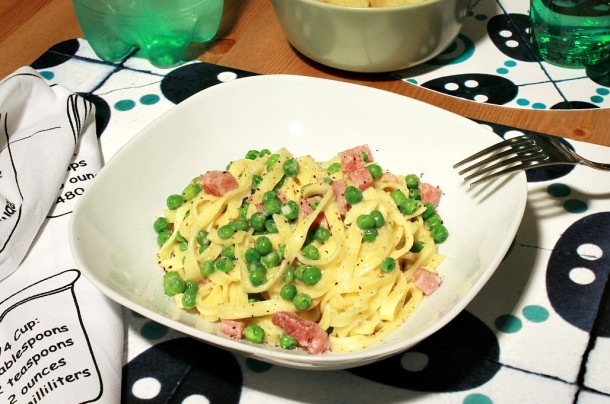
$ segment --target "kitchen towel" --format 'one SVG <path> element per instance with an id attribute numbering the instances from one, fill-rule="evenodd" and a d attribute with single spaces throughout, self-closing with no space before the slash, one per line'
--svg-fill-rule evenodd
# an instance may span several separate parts
<path id="1" fill-rule="evenodd" d="M 86 280 L 75 266 L 69 247 L 69 220 L 75 204 L 102 166 L 96 130 L 94 106 L 79 95 L 59 85 L 51 85 L 30 67 L 23 67 L 0 82 L 0 401 L 14 403 L 60 403 L 93 402 L 114 403 L 119 402 L 123 335 L 120 306 L 105 297 Z"/>

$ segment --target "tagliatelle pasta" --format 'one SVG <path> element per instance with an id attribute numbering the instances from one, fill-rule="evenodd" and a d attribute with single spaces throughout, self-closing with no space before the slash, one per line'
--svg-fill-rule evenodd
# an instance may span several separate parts
<path id="1" fill-rule="evenodd" d="M 312 353 L 354 351 L 374 343 L 402 324 L 425 297 L 439 287 L 441 280 L 435 271 L 443 259 L 436 248 L 448 235 L 436 208 L 441 194 L 440 189 L 422 182 L 413 174 L 405 176 L 384 172 L 366 145 L 343 151 L 329 161 L 317 162 L 310 156 L 294 157 L 286 148 L 273 153 L 267 150 L 249 152 L 245 158 L 231 162 L 225 171 L 210 171 L 192 180 L 180 194 L 169 195 L 167 210 L 154 222 L 160 248 L 156 261 L 166 272 L 164 279 L 165 292 L 181 307 L 196 312 L 207 321 L 220 322 L 220 331 L 230 336 L 289 348 L 300 346 Z"/>

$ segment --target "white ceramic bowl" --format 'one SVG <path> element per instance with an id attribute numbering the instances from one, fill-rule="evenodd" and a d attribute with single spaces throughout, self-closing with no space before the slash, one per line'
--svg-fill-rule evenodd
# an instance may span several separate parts
<path id="1" fill-rule="evenodd" d="M 408 349 L 445 325 L 465 307 L 491 276 L 509 248 L 522 218 L 526 199 L 526 181 L 523 173 L 470 189 L 452 167 L 453 163 L 481 148 L 498 141 L 499 137 L 474 122 L 424 103 L 385 91 L 334 81 L 294 76 L 255 76 L 213 86 L 191 97 L 151 124 L 119 151 L 100 172 L 76 206 L 70 222 L 70 244 L 78 267 L 93 284 L 115 301 L 158 322 L 214 345 L 275 364 L 307 369 L 342 369 L 370 363 Z M 328 160 L 340 150 L 368 143 L 383 167 L 397 173 L 421 172 L 425 181 L 440 185 L 445 193 L 439 209 L 450 232 L 449 239 L 439 247 L 446 258 L 439 271 L 443 279 L 443 285 L 424 301 L 409 319 L 380 343 L 356 352 L 310 355 L 299 350 L 285 351 L 235 340 L 218 335 L 216 326 L 175 307 L 174 302 L 163 293 L 162 281 L 163 271 L 155 262 L 157 247 L 152 223 L 164 207 L 166 196 L 180 189 L 194 174 L 224 168 L 229 161 L 242 156 L 250 149 L 286 147 L 296 155 L 310 154 L 320 160 Z"/>
<path id="2" fill-rule="evenodd" d="M 288 41 L 301 53 L 311 59 L 328 66 L 348 71 L 369 73 L 394 71 L 423 63 L 441 53 L 458 34 L 466 18 L 471 0 L 424 0 L 418 3 L 400 6 L 372 8 L 358 8 L 328 4 L 313 0 L 273 0 L 275 13 Z"/>

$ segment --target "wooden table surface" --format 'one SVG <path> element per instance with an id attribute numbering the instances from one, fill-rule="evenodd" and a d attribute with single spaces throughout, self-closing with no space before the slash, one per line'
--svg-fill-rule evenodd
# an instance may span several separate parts
<path id="1" fill-rule="evenodd" d="M 603 145 L 610 146 L 610 109 L 568 110 L 529 110 L 482 104 L 443 95 L 396 79 L 387 74 L 356 74 L 343 72 L 325 67 L 310 61 L 299 55 L 287 42 L 274 14 L 270 0 L 225 0 L 225 10 L 220 30 L 213 43 L 195 46 L 190 49 L 190 55 L 199 60 L 263 74 L 294 74 L 330 78 L 375 87 L 418 99 L 464 116 Z M 68 39 L 83 37 L 70 0 L 1 0 L 0 5 L 0 79 L 22 66 L 29 65 L 51 46 Z"/>

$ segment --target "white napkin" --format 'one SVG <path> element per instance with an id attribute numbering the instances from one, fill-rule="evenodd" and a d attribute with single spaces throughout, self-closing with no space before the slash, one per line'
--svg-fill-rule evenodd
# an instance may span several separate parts
<path id="1" fill-rule="evenodd" d="M 120 306 L 106 298 L 86 280 L 75 266 L 68 243 L 68 224 L 73 207 L 102 166 L 95 130 L 94 106 L 79 95 L 57 85 L 50 85 L 31 68 L 25 66 L 0 82 L 0 402 L 33 403 L 120 402 L 120 392 L 123 334 Z"/>

